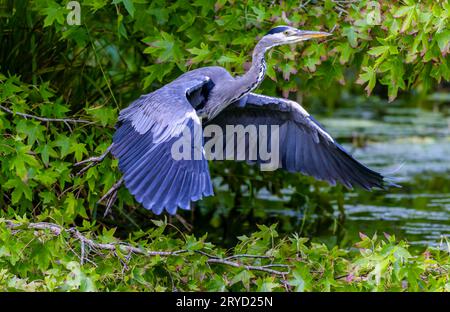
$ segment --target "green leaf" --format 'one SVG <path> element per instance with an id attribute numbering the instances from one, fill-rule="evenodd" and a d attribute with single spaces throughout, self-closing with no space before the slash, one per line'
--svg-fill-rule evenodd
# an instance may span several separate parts
<path id="1" fill-rule="evenodd" d="M 376 74 L 375 70 L 371 67 L 370 66 L 368 67 L 363 67 L 362 69 L 364 72 L 360 74 L 357 83 L 362 84 L 363 84 L 367 82 L 367 85 L 365 89 L 368 95 L 370 95 L 376 83 Z"/>
<path id="2" fill-rule="evenodd" d="M 31 200 L 32 200 L 32 192 L 30 187 L 20 179 L 18 178 L 12 178 L 7 181 L 4 185 L 5 188 L 9 189 L 13 189 L 11 201 L 12 201 L 12 205 L 18 203 L 21 199 L 24 195 L 26 199 Z"/>
<path id="3" fill-rule="evenodd" d="M 385 53 L 389 51 L 390 47 L 391 46 L 379 46 L 371 48 L 368 52 L 369 55 L 378 56 Z"/>
<path id="4" fill-rule="evenodd" d="M 97 106 L 99 107 L 87 108 L 86 111 L 89 115 L 93 116 L 94 120 L 99 121 L 102 126 L 112 125 L 116 122 L 117 118 L 117 110 L 116 108 Z"/>
<path id="5" fill-rule="evenodd" d="M 39 146 L 36 151 L 40 153 L 43 163 L 47 166 L 49 165 L 50 157 L 50 156 L 56 158 L 58 157 L 58 155 L 51 145 L 47 144 L 42 144 L 44 145 Z"/>
<path id="6" fill-rule="evenodd" d="M 70 138 L 62 134 L 58 134 L 58 135 L 55 141 L 54 140 L 54 145 L 60 147 L 60 150 L 61 158 L 63 158 L 69 154 L 71 149 L 71 145 L 72 143 Z"/>
<path id="7" fill-rule="evenodd" d="M 270 292 L 277 288 L 281 286 L 279 284 L 274 282 L 274 278 L 272 277 L 268 277 L 266 278 L 259 279 L 256 281 L 257 287 L 257 291 L 264 292 Z"/>
<path id="8" fill-rule="evenodd" d="M 201 43 L 201 47 L 199 48 L 194 47 L 196 48 L 187 49 L 190 53 L 196 55 L 195 57 L 191 59 L 191 62 L 195 64 L 203 61 L 209 57 L 210 53 L 209 48 L 208 50 L 208 45 Z"/>
<path id="9" fill-rule="evenodd" d="M 28 120 L 22 119 L 17 124 L 17 132 L 20 133 L 25 134 L 28 139 L 27 142 L 29 145 L 33 145 L 37 140 L 44 141 L 45 139 L 44 135 L 45 127 L 44 127 L 37 122 L 35 121 Z"/>
<path id="10" fill-rule="evenodd" d="M 63 25 L 65 23 L 66 13 L 67 13 L 65 8 L 61 6 L 57 3 L 53 1 L 50 1 L 48 7 L 41 10 L 42 14 L 46 15 L 46 17 L 44 20 L 44 28 L 54 24 L 55 21 L 59 24 Z"/>
<path id="11" fill-rule="evenodd" d="M 358 40 L 357 42 L 358 37 L 356 32 L 355 32 L 354 28 L 350 26 L 345 26 L 347 27 L 344 27 L 342 32 L 344 36 L 346 36 L 350 45 L 352 48 L 356 48 L 358 45 Z"/>
<path id="12" fill-rule="evenodd" d="M 436 41 L 443 56 L 444 56 L 450 53 L 450 29 L 449 31 L 448 29 L 436 34 L 434 39 L 436 40 Z"/>
<path id="13" fill-rule="evenodd" d="M 112 4 L 118 4 L 123 3 L 124 6 L 127 11 L 130 15 L 132 17 L 134 17 L 135 9 L 133 2 L 133 0 L 113 0 Z"/>
<path id="14" fill-rule="evenodd" d="M 254 279 L 254 275 L 251 271 L 245 270 L 243 270 L 237 274 L 231 279 L 230 284 L 231 285 L 233 285 L 239 282 L 242 282 L 246 290 L 250 290 L 250 281 L 253 277 Z"/>

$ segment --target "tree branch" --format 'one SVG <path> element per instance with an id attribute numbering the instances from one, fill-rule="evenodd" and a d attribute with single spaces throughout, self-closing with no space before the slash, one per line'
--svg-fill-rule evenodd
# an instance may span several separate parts
<path id="1" fill-rule="evenodd" d="M 18 223 L 10 220 L 0 219 L 0 223 L 5 223 L 8 228 L 12 230 L 25 230 L 29 229 L 38 230 L 49 230 L 53 235 L 57 236 L 63 233 L 67 233 L 80 242 L 82 247 L 82 256 L 80 260 L 83 264 L 86 259 L 84 253 L 86 246 L 92 249 L 114 251 L 119 248 L 121 251 L 130 254 L 138 254 L 150 257 L 153 256 L 182 256 L 190 251 L 185 249 L 172 251 L 153 251 L 133 246 L 122 242 L 116 243 L 100 243 L 88 238 L 75 228 L 66 229 L 56 224 L 44 222 L 30 223 Z M 234 255 L 224 258 L 209 254 L 201 250 L 193 251 L 193 252 L 207 257 L 208 258 L 206 262 L 210 264 L 220 264 L 230 266 L 237 268 L 241 268 L 252 271 L 258 271 L 276 275 L 283 277 L 290 272 L 289 265 L 283 264 L 251 265 L 235 261 L 231 261 L 230 259 L 241 258 L 272 258 L 269 256 L 265 256 L 245 254 L 240 254 Z M 287 269 L 286 271 L 273 270 L 272 267 L 283 267 Z"/>
<path id="2" fill-rule="evenodd" d="M 272 269 L 269 268 L 270 265 L 255 266 L 253 265 L 247 265 L 240 263 L 227 260 L 218 258 L 209 258 L 207 262 L 210 263 L 218 263 L 235 267 L 242 268 L 249 270 L 261 271 L 273 274 L 284 276 L 284 275 L 289 273 L 289 271 L 280 271 Z M 288 267 L 288 265 L 281 265 L 279 266 L 284 266 Z"/>

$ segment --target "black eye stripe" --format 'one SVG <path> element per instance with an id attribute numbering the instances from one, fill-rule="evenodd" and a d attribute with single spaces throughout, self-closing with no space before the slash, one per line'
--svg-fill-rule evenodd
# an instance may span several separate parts
<path id="1" fill-rule="evenodd" d="M 279 26 L 277 27 L 276 27 L 270 30 L 266 35 L 274 34 L 283 32 L 290 29 L 289 27 L 283 26 Z"/>

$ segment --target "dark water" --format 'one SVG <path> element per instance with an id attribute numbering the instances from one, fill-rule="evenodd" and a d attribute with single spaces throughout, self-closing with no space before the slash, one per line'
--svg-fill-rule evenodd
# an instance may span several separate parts
<path id="1" fill-rule="evenodd" d="M 357 240 L 359 231 L 368 235 L 387 233 L 408 241 L 411 245 L 419 247 L 442 245 L 446 246 L 446 238 L 450 236 L 450 119 L 448 113 L 427 111 L 423 110 L 392 107 L 376 113 L 367 108 L 340 109 L 333 114 L 333 118 L 317 118 L 338 141 L 342 143 L 356 158 L 368 166 L 392 177 L 402 188 L 392 188 L 386 191 L 373 191 L 357 190 L 346 192 L 344 198 L 345 221 L 341 225 L 341 229 L 344 234 L 337 238 L 336 233 L 318 233 L 317 239 L 325 242 L 345 244 Z M 266 209 L 271 215 L 302 219 L 304 215 L 290 209 Z M 259 196 L 267 201 L 274 203 L 281 199 L 268 193 Z M 336 218 L 339 214 L 337 202 L 332 202 Z M 286 190 L 286 201 L 289 197 L 289 190 Z M 312 218 L 319 219 L 317 215 Z"/>
<path id="2" fill-rule="evenodd" d="M 318 183 L 313 180 L 297 180 L 294 175 L 286 175 L 286 184 L 307 183 L 316 183 L 303 201 L 301 193 L 297 193 L 295 187 L 282 189 L 281 194 L 274 194 L 264 188 L 258 191 L 254 200 L 248 200 L 249 192 L 243 185 L 240 177 L 236 178 L 244 196 L 241 203 L 232 202 L 227 184 L 216 183 L 216 201 L 214 207 L 228 206 L 239 207 L 238 215 L 248 213 L 244 207 L 253 207 L 256 219 L 236 221 L 227 216 L 227 232 L 233 234 L 251 233 L 257 229 L 256 224 L 267 224 L 278 223 L 280 232 L 287 233 L 297 232 L 312 239 L 334 245 L 349 246 L 359 239 L 359 231 L 368 235 L 387 233 L 407 241 L 415 248 L 422 249 L 426 246 L 442 246 L 448 248 L 446 238 L 450 238 L 450 110 L 432 111 L 396 107 L 391 104 L 374 105 L 364 103 L 355 107 L 335 111 L 332 118 L 314 115 L 338 141 L 359 160 L 373 169 L 392 177 L 402 188 L 391 188 L 386 191 L 374 191 L 356 190 L 341 192 L 344 187 L 328 188 L 326 183 Z M 222 244 L 225 240 L 221 240 L 220 223 L 217 218 L 209 216 L 199 224 Z M 345 219 L 339 213 L 343 203 Z M 253 176 L 251 172 L 242 177 Z M 214 229 L 207 228 L 208 222 Z M 299 189 L 303 189 L 307 186 L 303 185 Z M 230 246 L 235 242 L 228 242 Z"/>
<path id="3" fill-rule="evenodd" d="M 320 120 L 338 140 L 351 143 L 343 144 L 352 152 L 355 157 L 371 167 L 395 177 L 395 182 L 401 185 L 402 189 L 391 189 L 387 192 L 353 191 L 345 194 L 344 206 L 346 214 L 345 229 L 352 236 L 359 232 L 369 234 L 386 232 L 400 238 L 408 240 L 410 244 L 420 246 L 441 244 L 450 234 L 450 117 L 444 113 L 426 111 L 418 109 L 390 108 L 385 111 L 382 116 L 377 116 L 373 113 L 353 109 L 337 111 L 332 118 Z"/>

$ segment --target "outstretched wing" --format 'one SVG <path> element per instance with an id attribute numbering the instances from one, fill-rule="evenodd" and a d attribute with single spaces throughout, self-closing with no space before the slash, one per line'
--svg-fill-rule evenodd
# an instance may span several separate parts
<path id="1" fill-rule="evenodd" d="M 119 119 L 113 139 L 112 154 L 119 159 L 119 168 L 123 174 L 125 186 L 141 205 L 159 215 L 165 209 L 171 214 L 176 213 L 177 207 L 184 209 L 189 209 L 191 201 L 199 200 L 204 196 L 211 196 L 213 192 L 207 163 L 202 148 L 201 123 L 188 97 L 196 96 L 195 102 L 202 94 L 202 89 L 210 87 L 211 80 L 205 76 L 194 76 L 190 77 L 185 75 L 157 90 L 141 97 L 120 113 Z M 184 157 L 174 157 L 172 148 L 177 141 L 186 140 L 186 134 L 190 135 L 184 153 Z"/>
<path id="2" fill-rule="evenodd" d="M 339 182 L 350 188 L 358 186 L 368 189 L 375 187 L 383 188 L 385 181 L 382 175 L 368 168 L 356 160 L 326 132 L 324 128 L 309 115 L 298 103 L 288 100 L 250 93 L 247 98 L 228 107 L 208 123 L 220 126 L 226 135 L 213 137 L 209 140 L 223 140 L 222 145 L 230 144 L 230 136 L 226 132 L 227 125 L 240 125 L 245 126 L 254 125 L 259 129 L 263 125 L 279 125 L 279 161 L 278 166 L 292 172 L 300 172 L 328 182 L 333 185 Z M 261 142 L 255 143 L 247 138 L 242 146 L 245 147 L 245 160 L 251 163 L 263 163 L 258 150 L 261 146 Z M 271 134 L 268 130 L 268 137 L 266 141 L 269 145 L 268 150 L 271 150 Z M 250 155 L 257 155 L 256 160 L 249 159 Z M 207 141 L 209 146 L 216 143 Z M 258 140 L 262 133 L 258 131 Z M 243 150 L 235 153 L 243 154 Z M 231 139 L 235 138 L 233 133 Z"/>

